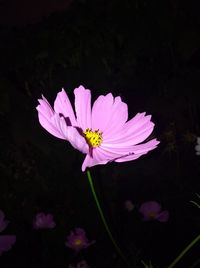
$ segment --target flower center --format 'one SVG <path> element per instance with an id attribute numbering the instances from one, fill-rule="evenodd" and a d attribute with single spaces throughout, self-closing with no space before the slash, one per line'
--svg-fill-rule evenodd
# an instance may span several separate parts
<path id="1" fill-rule="evenodd" d="M 87 128 L 83 133 L 83 135 L 85 138 L 90 147 L 94 148 L 100 146 L 100 143 L 101 145 L 103 139 L 102 136 L 102 132 L 101 132 L 98 130 L 92 131 L 92 129 Z"/>
<path id="2" fill-rule="evenodd" d="M 154 219 L 156 217 L 156 213 L 154 212 L 149 212 L 148 214 L 149 218 Z"/>
<path id="3" fill-rule="evenodd" d="M 75 239 L 74 241 L 74 245 L 77 246 L 78 246 L 82 244 L 82 240 L 80 239 Z"/>

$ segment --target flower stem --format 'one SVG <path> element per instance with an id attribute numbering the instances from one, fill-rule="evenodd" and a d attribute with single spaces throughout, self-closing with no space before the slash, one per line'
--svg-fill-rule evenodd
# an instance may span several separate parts
<path id="1" fill-rule="evenodd" d="M 179 261 L 190 249 L 190 248 L 194 246 L 194 244 L 196 244 L 200 239 L 200 234 L 184 249 L 177 257 L 168 267 L 169 268 L 173 268 Z"/>
<path id="2" fill-rule="evenodd" d="M 95 191 L 91 175 L 89 170 L 87 170 L 87 175 L 90 186 L 95 202 L 100 215 L 101 219 L 109 237 L 114 246 L 116 250 L 116 251 L 123 260 L 126 263 L 127 267 L 131 268 L 131 266 L 124 255 L 114 239 L 112 234 L 109 228 L 105 218 L 102 210 L 97 196 Z"/>

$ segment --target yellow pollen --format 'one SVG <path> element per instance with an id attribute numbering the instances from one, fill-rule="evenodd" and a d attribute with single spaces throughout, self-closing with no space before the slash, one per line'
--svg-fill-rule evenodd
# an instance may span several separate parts
<path id="1" fill-rule="evenodd" d="M 74 241 L 74 245 L 78 246 L 82 244 L 82 240 L 81 239 L 77 239 L 75 240 Z"/>
<path id="2" fill-rule="evenodd" d="M 149 212 L 148 214 L 149 218 L 154 219 L 156 217 L 156 213 L 154 212 Z"/>
<path id="3" fill-rule="evenodd" d="M 83 133 L 83 135 L 85 138 L 90 147 L 94 148 L 100 146 L 100 143 L 101 145 L 103 139 L 102 136 L 102 132 L 101 132 L 98 130 L 92 131 L 91 129 L 87 128 Z"/>

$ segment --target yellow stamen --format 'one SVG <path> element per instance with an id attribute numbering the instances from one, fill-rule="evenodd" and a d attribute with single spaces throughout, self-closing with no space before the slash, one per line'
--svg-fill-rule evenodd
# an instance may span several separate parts
<path id="1" fill-rule="evenodd" d="M 78 246 L 82 244 L 82 240 L 81 239 L 77 239 L 75 240 L 74 241 L 74 245 Z"/>
<path id="2" fill-rule="evenodd" d="M 91 129 L 87 128 L 83 133 L 83 135 L 85 138 L 90 147 L 94 148 L 100 146 L 100 143 L 101 145 L 103 139 L 102 136 L 102 132 L 101 132 L 98 130 L 92 131 Z"/>
<path id="3" fill-rule="evenodd" d="M 149 218 L 154 219 L 156 217 L 156 213 L 154 212 L 149 212 L 148 214 Z"/>

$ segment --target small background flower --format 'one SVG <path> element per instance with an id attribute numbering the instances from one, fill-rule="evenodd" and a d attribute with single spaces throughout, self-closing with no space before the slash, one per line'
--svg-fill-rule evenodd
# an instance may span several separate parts
<path id="1" fill-rule="evenodd" d="M 197 137 L 197 143 L 195 147 L 196 155 L 200 155 L 200 137 Z"/>
<path id="2" fill-rule="evenodd" d="M 36 229 L 53 229 L 56 225 L 55 221 L 54 223 L 53 215 L 51 214 L 46 214 L 42 212 L 37 214 L 36 214 L 35 218 L 33 220 L 33 228 Z"/>
<path id="3" fill-rule="evenodd" d="M 68 247 L 78 252 L 83 249 L 86 248 L 91 245 L 95 243 L 95 241 L 94 240 L 90 242 L 88 240 L 86 236 L 85 231 L 81 228 L 75 228 L 75 231 L 71 231 L 69 236 L 67 236 L 67 240 L 65 244 Z"/>
<path id="4" fill-rule="evenodd" d="M 140 206 L 139 211 L 143 216 L 143 220 L 148 221 L 153 220 L 157 220 L 161 222 L 167 222 L 169 218 L 169 212 L 166 210 L 162 211 L 161 206 L 158 202 L 154 201 L 149 201 L 145 202 Z"/>
<path id="5" fill-rule="evenodd" d="M 14 235 L 0 235 L 0 255 L 5 251 L 7 251 L 11 249 L 13 245 L 16 241 L 16 236 Z M 0 211 L 0 232 L 4 231 L 6 228 L 9 222 L 10 221 L 5 220 L 5 215 L 3 211 L 1 209 Z"/>
<path id="6" fill-rule="evenodd" d="M 131 211 L 135 208 L 135 207 L 131 200 L 127 200 L 124 202 L 124 206 L 126 210 L 130 212 Z"/>

